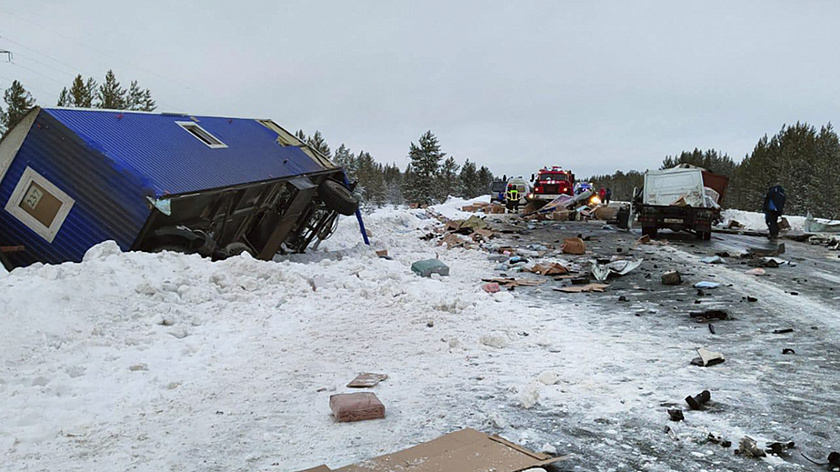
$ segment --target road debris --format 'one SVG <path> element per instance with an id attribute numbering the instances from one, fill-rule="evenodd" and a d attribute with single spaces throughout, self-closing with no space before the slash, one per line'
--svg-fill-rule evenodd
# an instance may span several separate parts
<path id="1" fill-rule="evenodd" d="M 711 366 L 722 363 L 725 361 L 723 354 L 718 352 L 708 350 L 704 348 L 698 348 L 697 351 L 699 357 L 692 359 L 691 364 L 694 365 L 705 367 Z"/>
<path id="2" fill-rule="evenodd" d="M 591 274 L 600 282 L 606 281 L 610 274 L 615 274 L 621 276 L 625 275 L 640 266 L 644 259 L 639 259 L 637 260 L 618 260 L 605 265 L 601 265 L 596 262 L 592 262 Z"/>
<path id="3" fill-rule="evenodd" d="M 661 277 L 661 283 L 664 285 L 679 285 L 683 282 L 680 273 L 677 271 L 670 271 L 662 274 Z"/>
<path id="4" fill-rule="evenodd" d="M 534 470 L 565 459 L 566 457 L 554 457 L 550 454 L 531 451 L 495 435 L 489 435 L 467 428 L 442 436 L 430 441 L 396 452 L 369 459 L 337 469 L 331 469 L 325 465 L 298 471 L 302 472 L 357 472 L 363 470 L 369 472 L 386 472 L 399 469 L 414 472 L 448 472 L 485 471 L 508 472 Z"/>
<path id="5" fill-rule="evenodd" d="M 699 323 L 706 323 L 712 320 L 724 320 L 728 319 L 728 314 L 726 311 L 718 309 L 712 309 L 699 312 L 690 312 L 689 316 L 694 319 Z"/>
<path id="6" fill-rule="evenodd" d="M 567 274 L 569 271 L 567 267 L 561 264 L 557 263 L 552 263 L 548 264 L 537 264 L 527 270 L 530 272 L 545 276 L 549 276 L 562 275 Z"/>
<path id="7" fill-rule="evenodd" d="M 362 393 L 342 394 L 337 394 L 330 396 L 330 408 L 335 419 L 339 422 L 351 422 L 385 418 L 385 407 L 373 392 L 360 392 Z"/>
<path id="8" fill-rule="evenodd" d="M 535 286 L 540 285 L 546 282 L 545 280 L 531 279 L 518 279 L 510 277 L 500 277 L 498 278 L 494 278 L 482 279 L 483 282 L 496 283 L 503 287 Z"/>
<path id="9" fill-rule="evenodd" d="M 701 259 L 701 262 L 708 264 L 725 264 L 725 260 L 721 257 L 716 255 L 714 256 L 707 257 Z"/>
<path id="10" fill-rule="evenodd" d="M 778 456 L 788 456 L 787 451 L 796 447 L 794 441 L 786 441 L 782 442 L 776 441 L 766 445 L 765 452 L 769 454 L 774 454 Z"/>
<path id="11" fill-rule="evenodd" d="M 449 276 L 450 270 L 448 266 L 438 259 L 428 259 L 414 262 L 411 267 L 411 270 L 418 275 L 424 277 L 431 277 L 432 274 L 437 274 L 441 276 Z"/>
<path id="12" fill-rule="evenodd" d="M 673 421 L 677 421 L 675 422 L 683 421 L 684 419 L 684 414 L 682 410 L 683 409 L 676 408 L 672 409 L 668 409 L 667 412 L 672 422 Z"/>
<path id="13" fill-rule="evenodd" d="M 792 328 L 780 328 L 782 329 L 777 329 L 773 330 L 773 334 L 781 334 L 790 333 L 794 331 L 794 329 Z"/>
<path id="14" fill-rule="evenodd" d="M 591 284 L 579 285 L 567 287 L 557 287 L 553 288 L 553 290 L 566 293 L 599 292 L 603 292 L 610 286 L 606 284 L 589 283 Z"/>
<path id="15" fill-rule="evenodd" d="M 388 375 L 384 374 L 370 373 L 361 373 L 346 386 L 349 388 L 368 388 L 373 387 L 380 383 L 380 382 L 388 379 Z"/>
<path id="16" fill-rule="evenodd" d="M 776 248 L 749 248 L 746 253 L 741 256 L 743 258 L 754 258 L 773 257 L 778 256 L 785 253 L 786 248 L 784 243 L 780 243 Z"/>
<path id="17" fill-rule="evenodd" d="M 782 350 L 782 354 L 785 355 L 795 355 L 795 350 L 791 348 L 785 348 Z"/>
<path id="18" fill-rule="evenodd" d="M 758 276 L 762 276 L 766 275 L 766 271 L 762 268 L 754 268 L 749 270 L 745 271 L 745 274 L 749 275 Z"/>
<path id="19" fill-rule="evenodd" d="M 488 293 L 496 293 L 500 291 L 501 289 L 499 283 L 493 282 L 491 283 L 487 283 L 483 285 L 482 286 L 482 290 L 483 290 Z"/>
<path id="20" fill-rule="evenodd" d="M 758 447 L 756 441 L 748 436 L 744 436 L 739 443 L 739 448 L 734 452 L 745 457 L 758 458 L 766 457 L 766 452 Z"/>
<path id="21" fill-rule="evenodd" d="M 711 396 L 709 390 L 703 390 L 700 394 L 693 396 L 688 396 L 684 399 L 692 410 L 700 410 L 704 404 L 710 401 Z"/>
<path id="22" fill-rule="evenodd" d="M 583 240 L 577 236 L 573 238 L 566 238 L 563 243 L 562 248 L 562 252 L 565 254 L 576 255 L 580 255 L 584 254 L 586 250 L 586 246 Z"/>
<path id="23" fill-rule="evenodd" d="M 700 281 L 702 282 L 698 282 L 693 285 L 694 288 L 703 289 L 715 289 L 720 287 L 721 285 L 720 283 L 707 281 Z"/>

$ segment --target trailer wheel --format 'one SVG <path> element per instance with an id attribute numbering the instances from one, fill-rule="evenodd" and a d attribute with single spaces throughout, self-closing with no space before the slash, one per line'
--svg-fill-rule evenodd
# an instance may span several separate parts
<path id="1" fill-rule="evenodd" d="M 328 208 L 346 216 L 354 214 L 359 209 L 359 202 L 353 194 L 347 187 L 336 181 L 331 179 L 327 179 L 319 186 L 318 193 L 321 199 Z"/>
<path id="2" fill-rule="evenodd" d="M 656 238 L 657 234 L 657 229 L 654 225 L 654 227 L 647 226 L 643 226 L 642 229 L 642 234 L 651 238 Z"/>
<path id="3" fill-rule="evenodd" d="M 706 241 L 711 240 L 711 231 L 697 231 L 696 235 L 697 239 L 706 240 Z"/>

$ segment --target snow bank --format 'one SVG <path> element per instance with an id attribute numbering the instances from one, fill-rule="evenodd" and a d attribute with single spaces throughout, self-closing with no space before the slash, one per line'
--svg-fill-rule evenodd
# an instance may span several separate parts
<path id="1" fill-rule="evenodd" d="M 91 248 L 82 263 L 21 267 L 0 279 L 0 311 L 3 315 L 0 350 L 0 453 L 11 471 L 41 467 L 88 471 L 91 465 L 111 470 L 244 470 L 268 470 L 277 462 L 282 470 L 295 470 L 325 462 L 338 465 L 403 448 L 464 426 L 481 427 L 487 416 L 477 411 L 476 388 L 489 403 L 507 402 L 506 389 L 529 384 L 547 365 L 530 372 L 513 364 L 474 386 L 476 362 L 488 363 L 492 371 L 500 352 L 534 344 L 519 334 L 550 313 L 526 306 L 512 293 L 488 294 L 480 290 L 480 279 L 494 273 L 485 253 L 456 249 L 448 251 L 418 238 L 440 224 L 420 210 L 382 209 L 365 218 L 375 247 L 363 246 L 355 218 L 343 218 L 334 237 L 312 253 L 265 262 L 245 255 L 218 262 L 174 253 L 121 253 L 112 241 Z M 327 399 L 361 371 L 386 372 L 391 378 L 375 390 L 389 411 L 386 420 L 347 425 L 332 422 Z M 418 278 L 409 270 L 412 261 L 438 257 L 451 267 L 451 277 Z M 492 332 L 509 340 L 502 348 L 484 346 L 478 339 Z M 394 260 L 376 258 L 375 248 L 388 249 Z M 464 203 L 451 199 L 439 209 L 448 212 Z M 440 414 L 428 414 L 432 397 Z"/>
<path id="2" fill-rule="evenodd" d="M 729 225 L 730 221 L 736 221 L 744 225 L 746 230 L 752 230 L 756 231 L 767 230 L 767 226 L 765 222 L 765 218 L 763 213 L 753 212 L 731 209 L 727 209 L 722 212 L 723 221 L 721 225 L 725 227 Z M 807 218 L 803 216 L 791 216 L 785 215 L 784 218 L 786 218 L 790 225 L 792 230 L 802 232 Z M 815 221 L 822 223 L 838 223 L 832 220 L 821 218 L 815 218 Z"/>
<path id="3" fill-rule="evenodd" d="M 432 206 L 433 210 L 451 219 L 467 219 L 475 213 L 464 212 L 459 209 L 464 206 L 479 202 L 484 203 L 490 203 L 491 196 L 489 194 L 471 199 L 464 199 L 451 196 L 442 204 Z"/>

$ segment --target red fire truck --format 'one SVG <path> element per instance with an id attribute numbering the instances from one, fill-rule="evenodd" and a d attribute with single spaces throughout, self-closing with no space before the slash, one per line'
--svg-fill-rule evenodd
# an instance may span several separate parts
<path id="1" fill-rule="evenodd" d="M 532 174 L 531 179 L 533 190 L 527 197 L 527 201 L 535 203 L 538 207 L 542 206 L 558 197 L 562 194 L 573 195 L 573 190 L 575 182 L 574 174 L 568 170 L 564 170 L 559 166 L 550 166 L 539 170 L 537 174 Z"/>

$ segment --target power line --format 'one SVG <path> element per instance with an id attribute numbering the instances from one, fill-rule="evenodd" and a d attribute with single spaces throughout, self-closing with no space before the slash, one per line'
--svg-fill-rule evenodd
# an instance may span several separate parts
<path id="1" fill-rule="evenodd" d="M 151 70 L 142 67 L 134 63 L 127 62 L 120 56 L 92 47 L 73 38 L 56 32 L 28 19 L 12 13 L 7 10 L 0 8 L 1 12 L 37 27 L 53 35 L 72 42 L 91 51 L 96 52 L 97 54 L 109 56 L 129 66 L 148 73 L 156 77 L 194 92 L 197 91 L 188 85 L 171 79 L 161 75 Z"/>
<path id="2" fill-rule="evenodd" d="M 46 54 L 12 39 L 5 35 L 0 35 L 0 39 L 2 39 L 19 47 L 32 52 L 52 61 L 65 67 L 73 71 L 74 76 L 79 73 L 83 73 L 89 76 L 95 76 L 89 72 L 73 66 L 67 63 L 56 58 L 50 56 Z M 34 60 L 31 57 L 30 60 Z"/>

